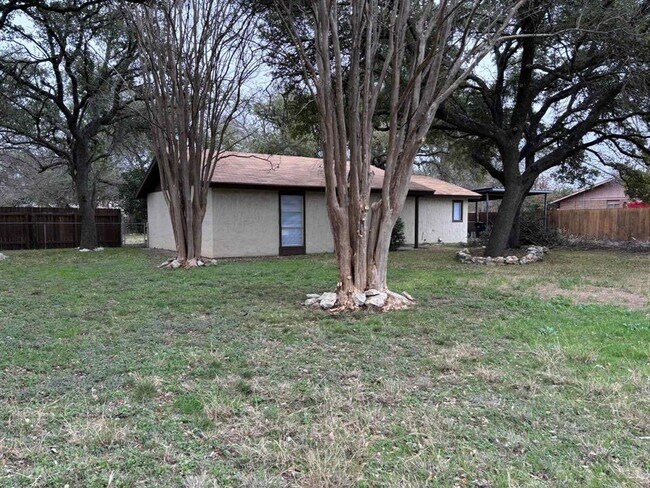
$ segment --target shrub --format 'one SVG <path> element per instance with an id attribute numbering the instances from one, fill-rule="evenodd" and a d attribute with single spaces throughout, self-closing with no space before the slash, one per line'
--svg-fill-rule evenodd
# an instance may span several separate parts
<path id="1" fill-rule="evenodd" d="M 558 230 L 545 228 L 543 206 L 534 204 L 522 207 L 521 212 L 520 243 L 523 245 L 534 245 L 552 247 L 562 246 L 566 243 L 566 239 Z"/>
<path id="2" fill-rule="evenodd" d="M 404 223 L 402 219 L 398 218 L 392 230 L 390 244 L 390 250 L 394 251 L 398 249 L 403 246 L 405 242 L 404 227 Z"/>

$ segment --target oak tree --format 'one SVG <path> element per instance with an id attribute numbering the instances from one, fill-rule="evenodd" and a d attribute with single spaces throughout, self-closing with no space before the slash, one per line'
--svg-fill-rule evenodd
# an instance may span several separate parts
<path id="1" fill-rule="evenodd" d="M 525 196 L 544 172 L 556 168 L 566 173 L 579 174 L 586 160 L 607 163 L 611 156 L 640 158 L 648 154 L 649 133 L 647 122 L 650 106 L 646 87 L 650 65 L 650 5 L 646 2 L 629 1 L 615 2 L 528 0 L 512 20 L 506 31 L 506 38 L 454 94 L 439 108 L 437 128 L 468 138 L 473 162 L 483 168 L 505 188 L 505 193 L 489 238 L 486 254 L 492 256 L 501 255 L 506 248 L 518 246 L 519 214 Z"/>
<path id="2" fill-rule="evenodd" d="M 0 135 L 3 144 L 12 148 L 37 148 L 52 167 L 64 165 L 72 179 L 81 216 L 81 246 L 90 249 L 97 247 L 95 208 L 97 196 L 97 179 L 93 176 L 94 168 L 110 156 L 114 126 L 122 119 L 132 115 L 128 107 L 132 100 L 129 82 L 134 76 L 135 43 L 118 12 L 107 2 L 87 2 L 70 0 L 56 3 L 56 8 L 50 8 L 49 2 L 13 2 L 21 11 L 2 17 L 3 27 L 0 33 L 0 99 L 4 112 L 0 122 Z"/>

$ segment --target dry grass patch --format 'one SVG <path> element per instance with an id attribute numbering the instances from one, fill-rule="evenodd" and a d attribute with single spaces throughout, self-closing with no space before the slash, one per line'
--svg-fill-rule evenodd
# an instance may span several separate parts
<path id="1" fill-rule="evenodd" d="M 114 419 L 103 417 L 92 418 L 82 423 L 68 423 L 66 428 L 67 432 L 67 439 L 69 443 L 86 447 L 102 447 L 106 448 L 123 443 L 127 440 L 129 429 L 125 422 Z"/>
<path id="2" fill-rule="evenodd" d="M 631 292 L 626 290 L 609 287 L 599 287 L 591 285 L 580 286 L 568 289 L 562 288 L 555 284 L 545 284 L 540 286 L 535 287 L 534 292 L 543 298 L 552 298 L 561 297 L 568 298 L 579 304 L 590 304 L 613 305 L 622 306 L 631 310 L 640 310 L 645 309 L 648 305 L 648 298 L 640 293 Z"/>

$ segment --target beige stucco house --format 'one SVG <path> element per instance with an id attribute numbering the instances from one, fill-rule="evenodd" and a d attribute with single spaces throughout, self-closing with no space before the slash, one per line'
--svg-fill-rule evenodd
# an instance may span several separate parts
<path id="1" fill-rule="evenodd" d="M 323 162 L 319 159 L 292 156 L 233 153 L 219 160 L 213 176 L 204 223 L 202 250 L 205 256 L 214 258 L 319 253 L 333 252 L 333 242 L 325 201 Z M 407 244 L 416 247 L 437 243 L 467 242 L 467 199 L 478 196 L 473 191 L 426 176 L 414 175 L 411 181 L 409 193 L 401 216 Z M 148 216 L 149 247 L 172 250 L 175 246 L 167 204 L 161 190 L 159 173 L 155 163 L 150 170 L 138 193 L 139 198 L 147 198 Z M 372 188 L 378 199 L 383 179 L 383 171 L 373 167 Z"/>

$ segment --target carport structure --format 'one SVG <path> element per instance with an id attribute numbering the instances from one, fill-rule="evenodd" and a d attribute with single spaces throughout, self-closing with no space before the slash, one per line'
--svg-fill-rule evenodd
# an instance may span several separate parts
<path id="1" fill-rule="evenodd" d="M 474 232 L 475 237 L 479 235 L 492 224 L 494 216 L 491 216 L 489 208 L 491 201 L 503 200 L 505 193 L 505 188 L 499 187 L 486 187 L 482 188 L 474 189 L 472 191 L 482 196 L 468 199 L 468 201 L 475 204 L 474 222 L 468 218 L 468 231 L 471 236 Z M 532 189 L 527 193 L 526 197 L 543 195 L 544 199 L 543 207 L 544 209 L 544 217 L 545 229 L 547 225 L 548 209 L 547 197 L 553 191 L 549 190 L 540 190 Z M 483 211 L 479 214 L 479 203 L 483 202 Z M 496 211 L 492 213 L 496 216 Z"/>

